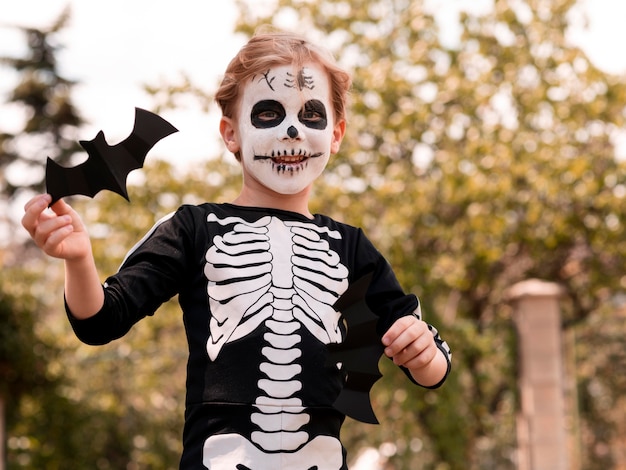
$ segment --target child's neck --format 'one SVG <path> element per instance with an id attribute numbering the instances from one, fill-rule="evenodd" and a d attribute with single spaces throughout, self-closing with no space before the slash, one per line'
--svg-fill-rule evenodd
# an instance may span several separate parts
<path id="1" fill-rule="evenodd" d="M 270 191 L 251 191 L 244 187 L 238 196 L 232 202 L 232 204 L 249 207 L 264 207 L 289 211 L 301 214 L 308 218 L 313 218 L 308 207 L 309 195 L 310 189 L 308 188 L 298 194 L 290 195 L 281 194 Z"/>

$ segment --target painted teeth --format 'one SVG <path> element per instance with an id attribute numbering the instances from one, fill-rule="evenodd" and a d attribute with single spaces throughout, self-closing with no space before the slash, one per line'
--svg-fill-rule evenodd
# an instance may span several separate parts
<path id="1" fill-rule="evenodd" d="M 284 164 L 293 163 L 297 163 L 303 160 L 303 157 L 299 156 L 281 156 L 279 157 L 274 157 L 273 160 L 278 163 L 286 163 Z"/>
<path id="2" fill-rule="evenodd" d="M 290 162 L 295 162 L 303 160 L 307 157 L 306 153 L 301 149 L 298 150 L 294 149 L 289 150 L 277 151 L 273 151 L 269 157 L 277 161 L 285 162 L 289 163 Z"/>

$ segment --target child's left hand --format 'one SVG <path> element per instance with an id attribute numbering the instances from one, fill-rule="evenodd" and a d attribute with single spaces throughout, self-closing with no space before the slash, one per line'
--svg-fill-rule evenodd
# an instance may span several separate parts
<path id="1" fill-rule="evenodd" d="M 439 382 L 447 370 L 447 362 L 443 354 L 437 346 L 432 333 L 425 322 L 412 315 L 407 315 L 397 320 L 383 336 L 382 341 L 385 348 L 384 352 L 396 365 L 408 368 L 415 380 L 423 386 L 432 386 Z"/>

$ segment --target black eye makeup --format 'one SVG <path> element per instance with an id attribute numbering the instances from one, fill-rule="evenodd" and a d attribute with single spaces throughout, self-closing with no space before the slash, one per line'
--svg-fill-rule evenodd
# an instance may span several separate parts
<path id="1" fill-rule="evenodd" d="M 270 128 L 278 126 L 284 119 L 286 115 L 285 109 L 278 101 L 272 100 L 263 100 L 256 103 L 251 110 L 251 116 L 250 116 L 252 125 L 256 128 Z"/>
<path id="2" fill-rule="evenodd" d="M 321 130 L 325 129 L 327 125 L 327 118 L 326 109 L 323 103 L 318 100 L 310 100 L 305 103 L 303 109 L 298 113 L 298 118 L 301 123 L 310 128 Z"/>
<path id="3" fill-rule="evenodd" d="M 263 100 L 256 103 L 252 108 L 250 117 L 252 125 L 256 128 L 265 129 L 275 127 L 282 123 L 286 116 L 286 110 L 280 102 L 273 100 Z M 321 130 L 325 129 L 328 123 L 326 109 L 322 102 L 314 99 L 306 102 L 298 114 L 298 120 L 307 127 L 314 129 Z"/>

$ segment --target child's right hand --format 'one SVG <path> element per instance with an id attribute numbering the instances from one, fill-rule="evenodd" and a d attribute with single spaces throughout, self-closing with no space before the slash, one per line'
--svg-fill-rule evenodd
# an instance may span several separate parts
<path id="1" fill-rule="evenodd" d="M 25 206 L 25 213 L 22 219 L 22 224 L 38 247 L 48 255 L 68 261 L 83 259 L 91 256 L 91 245 L 88 234 L 83 223 L 77 213 L 67 204 L 62 200 L 57 201 L 49 211 L 47 208 L 51 200 L 50 195 L 44 194 L 33 197 Z"/>

